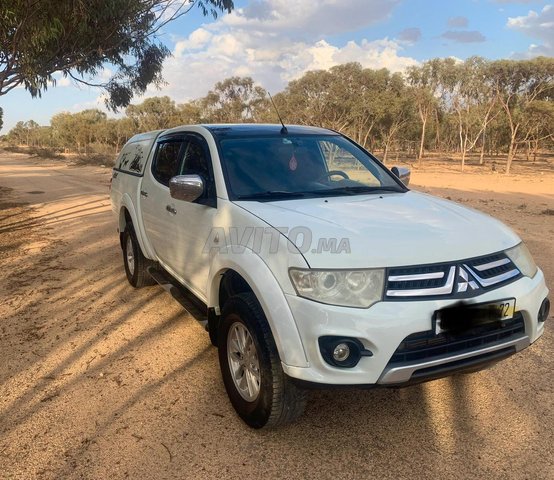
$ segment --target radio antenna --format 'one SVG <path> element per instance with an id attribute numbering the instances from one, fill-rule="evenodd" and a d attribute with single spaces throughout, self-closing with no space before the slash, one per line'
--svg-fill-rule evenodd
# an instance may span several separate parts
<path id="1" fill-rule="evenodd" d="M 271 95 L 269 91 L 267 92 L 271 102 L 276 112 L 278 117 L 281 124 L 282 125 L 281 134 L 284 135 L 288 134 L 288 131 L 281 117 L 277 108 Z"/>

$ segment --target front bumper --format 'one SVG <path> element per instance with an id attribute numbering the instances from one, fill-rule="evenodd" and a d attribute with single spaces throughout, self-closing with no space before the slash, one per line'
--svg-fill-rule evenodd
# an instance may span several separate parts
<path id="1" fill-rule="evenodd" d="M 406 301 L 382 301 L 367 309 L 345 308 L 318 303 L 293 295 L 286 295 L 287 301 L 294 316 L 310 367 L 298 367 L 282 364 L 284 372 L 289 376 L 304 382 L 329 385 L 369 385 L 373 384 L 396 385 L 425 379 L 425 373 L 429 371 L 429 378 L 446 375 L 451 371 L 496 361 L 525 348 L 539 338 L 544 331 L 544 323 L 539 323 L 537 319 L 539 307 L 548 294 L 542 271 L 538 271 L 533 279 L 525 277 L 505 286 L 471 299 L 472 303 L 492 302 L 508 298 L 516 298 L 516 310 L 523 318 L 525 331 L 515 338 L 504 339 L 494 343 L 430 359 L 422 359 L 390 368 L 389 361 L 402 341 L 411 334 L 428 331 L 433 328 L 432 319 L 435 311 L 449 306 L 458 301 L 450 299 Z M 356 338 L 374 355 L 370 357 L 363 357 L 354 368 L 341 368 L 332 366 L 323 360 L 317 339 L 324 336 L 335 336 Z"/>

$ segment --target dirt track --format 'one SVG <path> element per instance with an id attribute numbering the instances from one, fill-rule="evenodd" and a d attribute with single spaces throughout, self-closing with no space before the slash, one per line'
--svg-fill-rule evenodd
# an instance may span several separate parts
<path id="1" fill-rule="evenodd" d="M 491 369 L 469 376 L 459 376 L 398 390 L 312 392 L 306 414 L 296 425 L 274 431 L 253 431 L 244 426 L 230 407 L 219 374 L 216 352 L 202 328 L 159 287 L 135 291 L 126 283 L 108 197 L 109 169 L 56 165 L 42 166 L 24 156 L 0 153 L 0 185 L 14 190 L 0 192 L 0 478 L 164 479 L 169 478 L 311 478 L 315 479 L 416 478 L 554 478 L 554 365 L 552 324 L 537 344 Z M 519 232 L 546 273 L 551 290 L 554 284 L 554 215 L 554 175 L 547 174 L 537 178 L 414 172 L 412 179 L 420 188 L 463 202 L 497 216 Z M 13 202 L 28 202 L 27 208 Z"/>

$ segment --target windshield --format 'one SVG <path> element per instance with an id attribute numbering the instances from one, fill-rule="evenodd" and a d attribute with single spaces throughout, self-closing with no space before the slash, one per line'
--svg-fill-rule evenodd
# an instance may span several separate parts
<path id="1" fill-rule="evenodd" d="M 390 192 L 405 192 L 405 188 L 398 184 L 384 168 L 370 156 L 351 142 L 339 135 L 287 135 L 283 136 L 224 138 L 220 140 L 221 157 L 226 174 L 229 192 L 232 197 L 238 199 L 279 199 L 283 200 L 308 196 L 324 196 L 349 195 Z"/>

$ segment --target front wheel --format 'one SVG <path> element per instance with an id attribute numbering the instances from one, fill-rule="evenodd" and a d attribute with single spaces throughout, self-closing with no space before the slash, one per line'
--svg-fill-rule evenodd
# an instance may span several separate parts
<path id="1" fill-rule="evenodd" d="M 272 427 L 290 423 L 302 414 L 306 403 L 305 392 L 294 385 L 283 372 L 275 343 L 266 318 L 258 301 L 252 293 L 243 293 L 232 297 L 225 303 L 222 314 L 222 320 L 218 337 L 219 341 L 219 361 L 225 387 L 231 402 L 239 416 L 252 428 Z"/>

